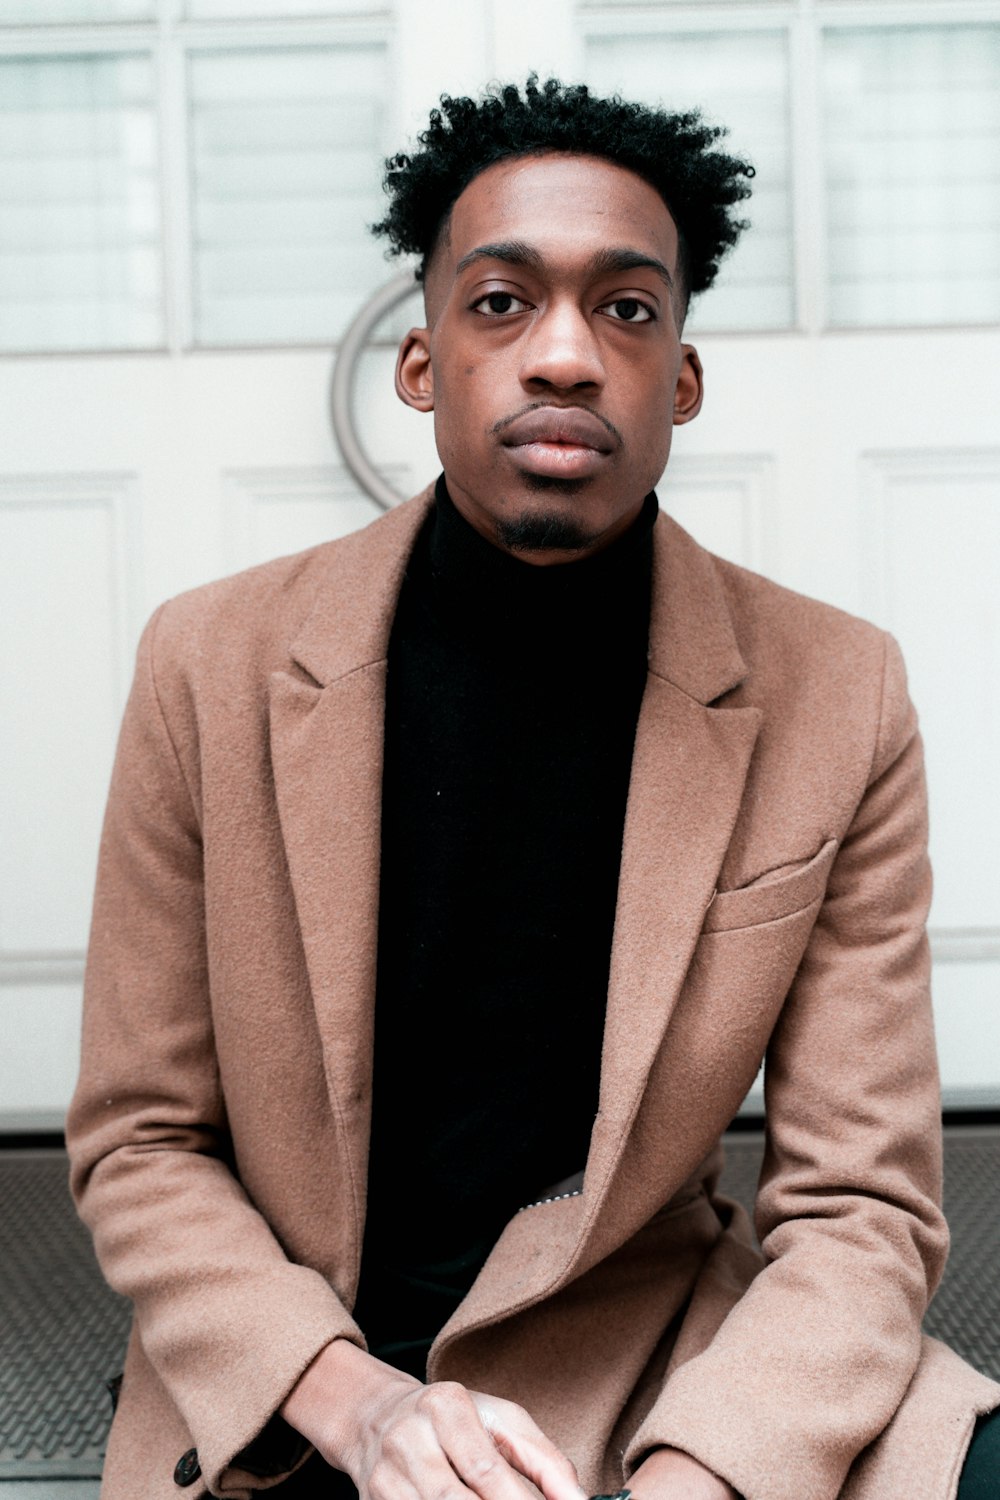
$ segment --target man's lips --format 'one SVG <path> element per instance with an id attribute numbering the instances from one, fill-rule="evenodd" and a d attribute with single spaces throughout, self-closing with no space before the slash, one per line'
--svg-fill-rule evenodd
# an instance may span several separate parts
<path id="1" fill-rule="evenodd" d="M 541 407 L 527 412 L 505 425 L 500 436 L 501 444 L 510 450 L 517 465 L 530 472 L 551 477 L 576 478 L 586 477 L 598 470 L 615 447 L 615 441 L 605 425 L 596 415 L 582 408 Z"/>
<path id="2" fill-rule="evenodd" d="M 540 407 L 531 410 L 505 424 L 502 430 L 501 441 L 505 446 L 517 446 L 540 443 L 565 445 L 596 450 L 601 453 L 609 453 L 616 444 L 604 423 L 593 413 L 583 408 Z"/>

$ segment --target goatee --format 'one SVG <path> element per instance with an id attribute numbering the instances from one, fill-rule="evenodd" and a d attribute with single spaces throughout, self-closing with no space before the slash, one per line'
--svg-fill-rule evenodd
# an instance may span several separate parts
<path id="1" fill-rule="evenodd" d="M 580 551 L 588 547 L 592 539 L 575 521 L 557 513 L 538 513 L 496 521 L 496 537 L 501 546 L 512 551 Z"/>
<path id="2" fill-rule="evenodd" d="M 543 511 L 496 520 L 496 537 L 501 546 L 513 551 L 579 551 L 588 547 L 594 539 L 571 517 L 557 511 Z M 562 495 L 574 495 L 586 487 L 587 479 L 567 479 L 538 475 L 525 476 L 529 487 L 537 491 L 556 491 Z"/>

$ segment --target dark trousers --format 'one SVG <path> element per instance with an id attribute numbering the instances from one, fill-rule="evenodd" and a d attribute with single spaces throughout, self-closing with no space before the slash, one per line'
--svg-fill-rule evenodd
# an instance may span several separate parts
<path id="1" fill-rule="evenodd" d="M 1000 1408 L 978 1420 L 961 1475 L 957 1500 L 1000 1500 Z"/>

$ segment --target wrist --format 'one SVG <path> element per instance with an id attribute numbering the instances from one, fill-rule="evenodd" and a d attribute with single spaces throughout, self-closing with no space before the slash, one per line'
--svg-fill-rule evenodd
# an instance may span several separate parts
<path id="1" fill-rule="evenodd" d="M 635 1500 L 658 1500 L 659 1495 L 676 1495 L 687 1500 L 740 1500 L 736 1490 L 726 1481 L 684 1451 L 669 1446 L 650 1450 L 636 1469 L 628 1483 Z"/>
<path id="2" fill-rule="evenodd" d="M 391 1394 L 420 1383 L 368 1354 L 347 1339 L 339 1338 L 325 1346 L 306 1369 L 279 1409 L 279 1415 L 318 1448 L 327 1462 L 347 1473 L 354 1469 L 365 1431 L 377 1411 Z"/>

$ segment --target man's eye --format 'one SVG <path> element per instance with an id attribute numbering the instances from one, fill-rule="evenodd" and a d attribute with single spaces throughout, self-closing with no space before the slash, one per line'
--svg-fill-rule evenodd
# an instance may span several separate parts
<path id="1" fill-rule="evenodd" d="M 601 310 L 607 312 L 616 320 L 628 322 L 645 322 L 653 320 L 654 314 L 648 306 L 636 298 L 620 298 L 611 303 L 605 305 Z"/>
<path id="2" fill-rule="evenodd" d="M 471 305 L 475 310 L 487 316 L 499 316 L 524 310 L 528 305 L 522 300 L 507 292 L 496 291 L 484 295 Z"/>

